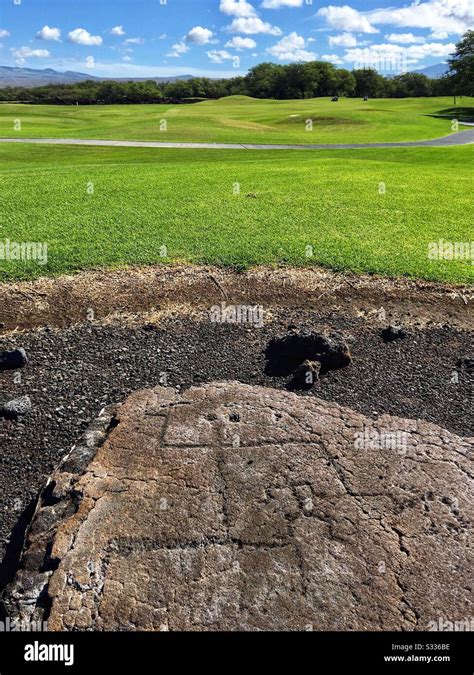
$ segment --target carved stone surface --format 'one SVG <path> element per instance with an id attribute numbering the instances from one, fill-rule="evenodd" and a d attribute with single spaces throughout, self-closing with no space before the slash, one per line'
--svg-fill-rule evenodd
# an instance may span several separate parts
<path id="1" fill-rule="evenodd" d="M 115 414 L 105 411 L 93 430 L 54 474 L 42 496 L 29 531 L 21 567 L 4 598 L 13 620 L 48 620 L 49 630 L 425 630 L 440 617 L 454 621 L 472 617 L 472 563 L 468 548 L 473 499 L 471 439 L 462 439 L 430 423 L 386 416 L 375 421 L 353 411 L 310 397 L 236 383 L 221 383 L 190 389 L 181 394 L 165 388 L 135 392 Z"/>

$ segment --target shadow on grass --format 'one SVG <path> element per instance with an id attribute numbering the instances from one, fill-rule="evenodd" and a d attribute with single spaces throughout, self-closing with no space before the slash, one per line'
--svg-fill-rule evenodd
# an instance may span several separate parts
<path id="1" fill-rule="evenodd" d="M 443 118 L 456 119 L 460 121 L 470 122 L 474 122 L 474 107 L 459 106 L 455 106 L 455 107 L 444 109 L 432 114 L 427 116 L 434 117 L 439 117 Z"/>

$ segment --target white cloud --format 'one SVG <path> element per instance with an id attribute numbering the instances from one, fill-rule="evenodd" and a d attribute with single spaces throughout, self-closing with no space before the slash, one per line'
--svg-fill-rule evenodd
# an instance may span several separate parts
<path id="1" fill-rule="evenodd" d="M 196 26 L 191 29 L 186 36 L 185 39 L 187 42 L 198 45 L 204 45 L 209 43 L 214 34 L 210 29 L 204 28 L 200 26 Z"/>
<path id="2" fill-rule="evenodd" d="M 323 17 L 332 28 L 349 32 L 374 33 L 379 31 L 374 28 L 366 17 L 358 11 L 347 5 L 341 6 L 333 6 L 332 5 L 318 9 L 317 16 Z"/>
<path id="3" fill-rule="evenodd" d="M 280 40 L 277 44 L 272 47 L 267 49 L 268 53 L 282 61 L 289 61 L 293 62 L 300 61 L 310 61 L 316 59 L 316 54 L 310 52 L 305 49 L 306 45 L 306 41 L 304 37 L 300 36 L 294 31 Z"/>
<path id="4" fill-rule="evenodd" d="M 225 14 L 231 16 L 248 18 L 249 17 L 256 17 L 257 13 L 252 5 L 246 0 L 221 0 L 220 5 L 220 11 Z"/>
<path id="5" fill-rule="evenodd" d="M 439 40 L 443 40 L 447 39 L 449 35 L 447 32 L 443 31 L 433 31 L 429 36 L 430 39 Z"/>
<path id="6" fill-rule="evenodd" d="M 440 43 L 426 43 L 422 45 L 413 45 L 405 49 L 408 58 L 417 60 L 429 57 L 446 57 L 450 55 L 455 51 L 456 45 L 453 43 L 448 43 L 444 44 Z"/>
<path id="7" fill-rule="evenodd" d="M 246 49 L 253 49 L 257 47 L 257 42 L 251 38 L 243 38 L 239 36 L 236 36 L 226 43 L 225 47 L 229 48 L 233 48 L 239 51 Z"/>
<path id="8" fill-rule="evenodd" d="M 10 34 L 7 30 L 3 29 L 0 29 L 0 39 L 4 38 L 8 38 L 10 35 Z"/>
<path id="9" fill-rule="evenodd" d="M 340 35 L 329 37 L 328 42 L 329 40 L 329 46 L 332 47 L 336 46 L 339 47 L 353 47 L 357 46 L 357 40 L 353 34 L 347 32 Z"/>
<path id="10" fill-rule="evenodd" d="M 178 58 L 185 54 L 185 53 L 189 51 L 189 47 L 182 41 L 177 43 L 176 43 L 172 46 L 171 51 L 166 55 L 169 57 L 173 57 Z"/>
<path id="11" fill-rule="evenodd" d="M 50 52 L 45 49 L 33 49 L 24 46 L 19 49 L 12 49 L 11 51 L 14 57 L 21 59 L 26 58 L 46 58 L 50 56 Z"/>
<path id="12" fill-rule="evenodd" d="M 392 33 L 385 36 L 388 41 L 393 43 L 400 44 L 412 44 L 417 43 L 421 44 L 425 42 L 425 38 L 418 36 L 416 36 L 412 33 L 402 33 L 398 34 Z"/>
<path id="13" fill-rule="evenodd" d="M 100 46 L 102 43 L 102 38 L 98 36 L 91 35 L 88 31 L 82 28 L 78 28 L 68 33 L 68 37 L 69 41 L 79 45 L 90 46 Z"/>
<path id="14" fill-rule="evenodd" d="M 304 4 L 304 0 L 263 0 L 262 4 L 262 8 L 269 9 L 277 9 L 285 7 L 292 8 L 300 7 Z"/>
<path id="15" fill-rule="evenodd" d="M 146 42 L 143 38 L 139 37 L 135 37 L 133 38 L 129 38 L 125 40 L 123 44 L 126 45 L 131 45 L 129 44 L 138 45 L 142 45 Z"/>
<path id="16" fill-rule="evenodd" d="M 365 13 L 367 18 L 372 24 L 387 24 L 399 27 L 421 28 L 452 33 L 463 33 L 469 28 L 474 26 L 474 3 L 470 0 L 429 0 L 425 2 L 415 1 L 411 5 L 397 8 L 380 9 Z"/>
<path id="17" fill-rule="evenodd" d="M 346 63 L 352 63 L 356 68 L 365 67 L 371 67 L 380 70 L 402 70 L 414 66 L 427 57 L 444 58 L 453 53 L 455 49 L 455 44 L 451 43 L 428 43 L 417 45 L 403 46 L 394 44 L 384 43 L 385 44 L 374 45 L 369 48 L 363 49 L 347 49 L 343 59 Z"/>
<path id="18" fill-rule="evenodd" d="M 228 28 L 229 31 L 235 33 L 241 33 L 249 35 L 252 34 L 267 34 L 279 36 L 282 35 L 281 29 L 266 22 L 259 18 L 238 18 L 233 20 L 232 24 Z"/>
<path id="19" fill-rule="evenodd" d="M 110 33 L 113 35 L 119 36 L 123 36 L 125 35 L 125 31 L 123 28 L 123 26 L 119 25 L 120 26 L 115 26 L 115 27 L 111 29 Z"/>
<path id="20" fill-rule="evenodd" d="M 474 26 L 474 3 L 470 0 L 428 0 L 424 2 L 416 0 L 409 5 L 397 8 L 392 7 L 361 12 L 347 5 L 341 6 L 329 6 L 321 8 L 316 15 L 326 18 L 328 24 L 335 29 L 353 32 L 374 33 L 379 32 L 374 26 L 379 25 L 391 25 L 397 27 L 429 29 L 434 32 L 461 34 Z"/>
<path id="21" fill-rule="evenodd" d="M 226 60 L 234 60 L 235 57 L 225 50 L 213 50 L 207 53 L 209 59 L 214 63 L 218 64 L 222 63 Z"/>
<path id="22" fill-rule="evenodd" d="M 331 62 L 335 65 L 338 65 L 343 64 L 343 60 L 337 55 L 333 54 L 325 54 L 321 56 L 322 60 Z"/>
<path id="23" fill-rule="evenodd" d="M 126 55 L 122 57 L 122 60 L 125 62 L 130 62 L 132 61 L 132 57 L 131 57 L 127 55 Z"/>
<path id="24" fill-rule="evenodd" d="M 60 41 L 61 36 L 61 32 L 59 28 L 52 28 L 46 25 L 35 35 L 37 39 L 48 41 Z"/>

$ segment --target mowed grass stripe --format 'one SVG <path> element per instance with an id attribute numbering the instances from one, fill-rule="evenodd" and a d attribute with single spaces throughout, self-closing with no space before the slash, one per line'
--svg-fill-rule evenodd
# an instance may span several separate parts
<path id="1" fill-rule="evenodd" d="M 320 151 L 317 156 L 303 151 L 255 152 L 164 150 L 128 148 L 83 148 L 5 145 L 0 148 L 1 171 L 0 240 L 48 242 L 49 258 L 45 268 L 32 263 L 0 261 L 0 279 L 7 280 L 59 274 L 89 267 L 181 262 L 250 266 L 256 264 L 326 265 L 333 268 L 461 282 L 474 280 L 474 267 L 467 261 L 429 261 L 428 244 L 441 238 L 451 241 L 470 241 L 473 218 L 471 168 L 474 148 L 433 148 L 384 150 Z M 168 258 L 162 258 L 163 246 L 167 247 Z M 386 194 L 380 194 L 381 182 L 386 186 Z M 241 194 L 234 194 L 238 183 Z M 310 246 L 314 256 L 307 256 Z"/>

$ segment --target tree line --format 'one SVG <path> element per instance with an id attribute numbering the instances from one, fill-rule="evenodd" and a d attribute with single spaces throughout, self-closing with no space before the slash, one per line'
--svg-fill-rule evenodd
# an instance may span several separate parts
<path id="1" fill-rule="evenodd" d="M 348 70 L 335 68 L 331 63 L 314 61 L 307 63 L 296 63 L 285 66 L 271 63 L 263 63 L 252 68 L 246 76 L 227 79 L 196 78 L 165 83 L 160 83 L 153 80 L 141 81 L 104 81 L 88 80 L 72 84 L 52 84 L 30 88 L 14 86 L 0 89 L 0 100 L 42 104 L 84 105 L 93 104 L 173 103 L 183 103 L 209 99 L 216 99 L 231 95 L 248 95 L 256 98 L 275 99 L 299 99 L 330 96 L 366 96 L 378 98 L 451 95 L 452 88 L 446 78 L 434 80 L 418 73 L 407 73 L 391 78 L 384 77 L 372 69 Z"/>
<path id="2" fill-rule="evenodd" d="M 300 99 L 331 96 L 386 98 L 421 97 L 459 95 L 474 95 L 474 31 L 468 31 L 456 47 L 456 51 L 449 63 L 448 75 L 434 80 L 422 74 L 409 72 L 394 76 L 383 76 L 374 69 L 356 69 L 351 71 L 336 67 L 331 63 L 319 61 L 281 65 L 269 62 L 260 64 L 252 68 L 247 75 L 226 79 L 196 78 L 163 83 L 152 80 L 140 81 L 88 80 L 72 84 L 53 84 L 30 88 L 12 86 L 0 90 L 0 101 L 12 101 L 42 104 L 81 104 L 185 103 L 208 99 L 216 99 L 232 95 L 246 95 L 257 98 L 274 99 Z"/>

